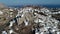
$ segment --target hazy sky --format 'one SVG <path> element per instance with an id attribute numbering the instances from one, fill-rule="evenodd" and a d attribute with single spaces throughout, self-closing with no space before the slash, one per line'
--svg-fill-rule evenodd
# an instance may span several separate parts
<path id="1" fill-rule="evenodd" d="M 0 0 L 0 3 L 3 3 L 7 5 L 17 5 L 28 4 L 56 4 L 54 5 L 59 4 L 60 4 L 60 0 Z"/>

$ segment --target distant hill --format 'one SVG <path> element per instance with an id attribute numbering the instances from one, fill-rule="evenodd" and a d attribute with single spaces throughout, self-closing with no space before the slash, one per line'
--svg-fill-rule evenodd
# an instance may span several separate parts
<path id="1" fill-rule="evenodd" d="M 7 6 L 5 4 L 1 3 L 0 4 L 0 8 L 7 8 Z"/>

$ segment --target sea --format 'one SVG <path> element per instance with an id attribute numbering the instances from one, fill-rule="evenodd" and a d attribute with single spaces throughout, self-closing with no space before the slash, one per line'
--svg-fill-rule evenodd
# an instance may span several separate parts
<path id="1" fill-rule="evenodd" d="M 60 8 L 60 5 L 37 5 L 35 6 L 40 6 L 48 8 Z M 7 6 L 10 7 L 20 8 L 24 7 L 24 5 L 11 5 L 12 6 Z M 26 6 L 28 5 L 25 5 L 25 7 Z"/>

